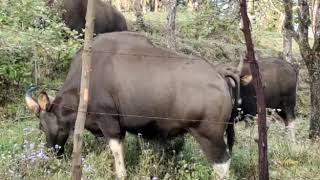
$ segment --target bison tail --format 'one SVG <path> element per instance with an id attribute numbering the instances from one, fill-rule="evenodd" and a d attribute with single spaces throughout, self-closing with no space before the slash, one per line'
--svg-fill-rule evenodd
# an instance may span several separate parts
<path id="1" fill-rule="evenodd" d="M 231 154 L 232 150 L 234 144 L 235 138 L 234 123 L 230 123 L 230 125 L 229 123 L 226 130 L 227 142 L 227 144 L 230 152 Z M 233 116 L 230 120 L 234 121 L 232 120 L 233 118 Z"/>

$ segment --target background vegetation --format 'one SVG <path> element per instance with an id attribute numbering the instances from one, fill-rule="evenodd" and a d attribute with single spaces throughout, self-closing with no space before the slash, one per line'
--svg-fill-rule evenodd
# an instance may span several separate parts
<path id="1" fill-rule="evenodd" d="M 70 60 L 75 53 L 81 46 L 81 40 L 77 38 L 77 34 L 66 28 L 61 19 L 60 10 L 47 8 L 44 2 L 37 0 L 1 0 L 0 5 L 0 128 L 0 179 L 43 179 L 44 175 L 48 179 L 69 179 L 70 165 L 72 146 L 68 143 L 66 156 L 61 159 L 55 159 L 49 149 L 44 148 L 44 136 L 38 128 L 38 120 L 26 109 L 23 99 L 24 90 L 31 83 L 35 83 L 54 94 L 54 88 L 59 88 L 68 69 Z M 234 63 L 238 61 L 237 53 L 244 50 L 242 34 L 238 29 L 239 18 L 235 7 L 222 11 L 217 7 L 204 3 L 196 13 L 188 11 L 184 1 L 180 1 L 177 16 L 177 50 L 184 53 L 200 56 L 215 63 Z M 130 179 L 142 179 L 154 176 L 160 179 L 210 179 L 212 174 L 211 165 L 207 162 L 200 149 L 191 136 L 187 136 L 185 145 L 181 146 L 181 139 L 169 142 L 165 148 L 161 144 L 154 142 L 146 142 L 142 138 L 131 135 L 127 135 L 125 147 L 126 163 Z M 299 77 L 297 116 L 297 138 L 298 142 L 295 146 L 291 146 L 285 136 L 284 125 L 280 122 L 270 123 L 268 134 L 269 140 L 270 174 L 272 179 L 320 179 L 320 158 L 318 154 L 319 144 L 311 144 L 308 139 L 309 101 L 308 79 L 305 67 L 301 66 Z M 237 141 L 234 149 L 231 168 L 231 179 L 256 179 L 258 174 L 257 159 L 256 126 L 246 129 L 242 123 L 237 123 L 236 128 Z M 85 137 L 85 143 L 83 156 L 84 162 L 84 175 L 86 179 L 114 179 L 113 169 L 113 159 L 109 149 L 105 143 L 94 138 L 91 134 L 87 133 Z M 281 34 L 277 31 L 278 15 L 271 10 L 266 11 L 265 15 L 258 16 L 253 23 L 253 29 L 255 44 L 260 56 L 277 56 L 282 46 Z M 131 30 L 144 32 L 156 45 L 165 46 L 165 34 L 166 12 L 149 12 L 144 15 L 144 26 L 136 22 L 133 13 L 125 12 Z M 299 60 L 296 44 L 294 46 L 295 58 Z"/>

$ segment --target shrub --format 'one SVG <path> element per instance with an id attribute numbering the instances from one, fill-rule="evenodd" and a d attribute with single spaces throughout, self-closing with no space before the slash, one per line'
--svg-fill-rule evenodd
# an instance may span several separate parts
<path id="1" fill-rule="evenodd" d="M 37 81 L 31 79 L 37 79 L 41 82 L 48 78 L 52 79 L 64 72 L 68 66 L 70 58 L 80 46 L 80 40 L 78 40 L 75 32 L 71 32 L 62 22 L 60 10 L 47 7 L 43 1 L 27 0 L 6 0 L 1 1 L 0 12 L 0 24 L 1 28 L 0 35 L 0 55 L 1 59 L 0 64 L 0 89 L 5 90 L 0 96 L 0 104 L 4 104 L 12 100 L 15 94 L 23 89 L 26 85 Z"/>

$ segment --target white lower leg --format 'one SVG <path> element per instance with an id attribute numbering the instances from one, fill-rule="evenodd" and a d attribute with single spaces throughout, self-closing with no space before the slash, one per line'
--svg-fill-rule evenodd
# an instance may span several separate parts
<path id="1" fill-rule="evenodd" d="M 116 173 L 117 178 L 121 179 L 125 179 L 126 175 L 126 171 L 124 161 L 123 150 L 123 146 L 121 142 L 119 140 L 115 139 L 110 139 L 109 141 L 109 145 L 111 150 L 114 157 Z"/>
<path id="2" fill-rule="evenodd" d="M 295 138 L 295 123 L 293 122 L 289 122 L 287 126 L 286 125 L 286 130 L 289 134 L 289 139 L 290 137 L 291 141 L 295 142 L 296 141 Z"/>
<path id="3" fill-rule="evenodd" d="M 222 163 L 217 163 L 213 164 L 213 168 L 215 172 L 218 176 L 218 178 L 222 180 L 223 179 L 228 179 L 229 174 L 229 170 L 231 159 L 228 159 L 226 162 Z"/>

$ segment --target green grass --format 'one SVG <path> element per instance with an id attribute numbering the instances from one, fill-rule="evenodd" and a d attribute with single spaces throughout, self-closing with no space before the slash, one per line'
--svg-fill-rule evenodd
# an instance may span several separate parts
<path id="1" fill-rule="evenodd" d="M 67 144 L 65 156 L 61 159 L 55 158 L 50 150 L 44 147 L 45 136 L 38 129 L 38 121 L 26 109 L 21 98 L 20 100 L 0 108 L 0 179 L 45 179 L 60 180 L 69 179 L 70 175 L 72 146 L 70 140 Z M 198 180 L 205 180 L 213 178 L 211 166 L 207 161 L 194 139 L 189 134 L 185 138 L 185 143 L 181 150 L 177 151 L 181 139 L 171 141 L 164 146 L 155 142 L 149 142 L 133 135 L 127 135 L 125 143 L 125 161 L 130 180 L 140 180 L 151 176 L 155 176 L 161 179 Z M 298 91 L 297 109 L 298 117 L 296 122 L 298 144 L 292 147 L 285 135 L 284 125 L 279 122 L 271 124 L 268 133 L 269 153 L 270 175 L 271 179 L 287 180 L 296 179 L 320 179 L 320 158 L 319 154 L 320 144 L 309 142 L 308 137 L 309 111 L 309 88 L 306 82 L 307 74 L 305 69 L 301 69 Z M 178 14 L 177 50 L 183 53 L 197 55 L 210 60 L 221 63 L 238 61 L 235 50 L 244 50 L 244 45 L 237 43 L 237 39 L 224 37 L 220 38 L 214 37 L 206 39 L 202 38 L 196 39 L 184 35 L 187 29 L 185 22 L 193 18 L 191 14 L 183 16 Z M 255 139 L 257 135 L 257 125 L 250 128 L 244 128 L 243 124 L 236 124 L 236 143 L 233 151 L 230 172 L 230 179 L 252 180 L 258 178 L 258 148 Z M 109 148 L 104 142 L 98 141 L 90 134 L 86 132 L 84 140 L 83 157 L 83 171 L 85 179 L 114 179 L 113 158 Z M 276 55 L 282 48 L 282 39 L 280 34 L 276 32 L 259 32 L 254 29 L 254 38 L 257 43 L 256 47 L 266 56 Z M 165 46 L 165 27 L 166 15 L 162 13 L 154 14 L 150 13 L 145 16 L 145 23 L 147 27 L 146 33 L 157 45 Z M 51 88 L 60 86 L 61 81 L 44 82 L 41 87 Z M 137 26 L 134 22 L 134 15 L 126 14 L 131 29 L 138 30 Z M 298 58 L 298 46 L 294 43 L 293 51 Z"/>
<path id="2" fill-rule="evenodd" d="M 31 119 L 14 122 L 7 121 L 1 122 L 0 127 L 2 130 L 0 134 L 0 176 L 4 179 L 18 179 L 22 177 L 26 179 L 43 179 L 43 177 L 50 179 L 68 179 L 70 173 L 71 155 L 72 147 L 69 141 L 66 147 L 66 156 L 62 159 L 56 159 L 48 149 L 43 148 L 44 138 L 43 134 L 37 129 L 38 121 Z M 127 135 L 125 143 L 125 156 L 129 179 L 141 179 L 148 176 L 155 176 L 161 179 L 208 179 L 212 178 L 212 169 L 194 139 L 189 134 L 185 138 L 185 144 L 179 152 L 175 152 L 175 145 L 180 143 L 179 139 L 169 142 L 166 147 L 159 143 L 146 141 L 141 138 L 131 135 Z M 271 123 L 268 132 L 270 175 L 272 179 L 317 179 L 314 177 L 320 177 L 320 157 L 318 154 L 319 144 L 312 144 L 306 139 L 308 122 L 306 119 L 297 118 L 297 137 L 298 141 L 297 145 L 292 146 L 285 135 L 284 125 L 281 122 Z M 257 125 L 246 129 L 243 124 L 239 123 L 236 127 L 237 141 L 234 148 L 232 159 L 230 179 L 253 179 L 258 177 L 257 161 L 257 144 L 254 139 L 257 138 Z M 84 165 L 83 169 L 86 179 L 114 179 L 113 157 L 107 145 L 103 141 L 98 141 L 90 134 L 86 132 L 83 151 Z M 45 152 L 46 157 L 41 157 L 41 151 Z"/>

